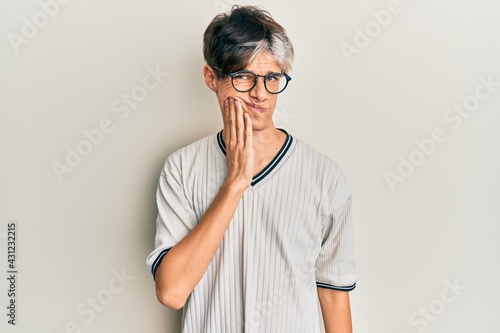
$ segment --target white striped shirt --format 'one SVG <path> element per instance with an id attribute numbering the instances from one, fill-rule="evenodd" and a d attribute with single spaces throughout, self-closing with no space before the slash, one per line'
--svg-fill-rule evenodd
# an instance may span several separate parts
<path id="1" fill-rule="evenodd" d="M 287 134 L 286 141 L 276 156 L 252 181 L 239 203 L 222 241 L 202 278 L 189 296 L 183 309 L 183 333 L 254 333 L 295 333 L 320 333 L 316 287 L 350 291 L 356 286 L 356 276 L 351 209 L 351 191 L 344 173 L 336 163 L 301 141 Z M 158 214 L 156 225 L 155 250 L 147 257 L 147 264 L 154 275 L 165 254 L 192 230 L 211 204 L 227 175 L 224 143 L 220 132 L 199 140 L 175 152 L 167 159 L 161 173 L 157 194 Z"/>

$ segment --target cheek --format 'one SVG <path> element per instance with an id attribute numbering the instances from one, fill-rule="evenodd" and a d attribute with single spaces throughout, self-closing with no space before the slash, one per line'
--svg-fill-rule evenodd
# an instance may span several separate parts
<path id="1" fill-rule="evenodd" d="M 225 100 L 228 96 L 231 90 L 229 89 L 232 88 L 231 83 L 225 82 L 220 82 L 218 86 L 217 97 L 218 95 L 219 99 Z"/>
<path id="2" fill-rule="evenodd" d="M 268 102 L 270 107 L 271 107 L 274 111 L 277 103 L 277 95 L 270 95 L 272 96 L 268 98 Z"/>
<path id="3" fill-rule="evenodd" d="M 218 87 L 217 96 L 219 103 L 222 106 L 225 100 L 230 97 L 237 99 L 243 100 L 242 95 L 243 97 L 244 93 L 241 93 L 235 90 L 232 86 L 230 82 L 223 82 L 225 83 L 221 83 Z"/>

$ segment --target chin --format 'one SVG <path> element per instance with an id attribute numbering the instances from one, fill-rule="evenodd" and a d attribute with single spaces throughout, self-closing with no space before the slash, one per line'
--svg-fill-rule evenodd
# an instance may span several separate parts
<path id="1" fill-rule="evenodd" d="M 262 131 L 275 128 L 274 123 L 271 121 L 255 121 L 251 116 L 252 124 L 252 130 L 255 131 Z"/>

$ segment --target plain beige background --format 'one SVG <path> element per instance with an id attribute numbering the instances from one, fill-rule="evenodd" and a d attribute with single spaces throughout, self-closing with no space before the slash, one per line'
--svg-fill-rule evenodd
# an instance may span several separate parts
<path id="1" fill-rule="evenodd" d="M 278 1 L 260 1 L 287 30 L 295 46 L 296 58 L 290 86 L 280 98 L 275 117 L 277 124 L 338 162 L 346 172 L 353 190 L 356 252 L 359 269 L 358 287 L 351 293 L 355 332 L 386 333 L 443 332 L 499 332 L 500 266 L 498 238 L 500 231 L 499 195 L 500 49 L 500 5 L 497 0 L 459 1 Z M 153 246 L 156 184 L 163 161 L 173 151 L 222 127 L 214 95 L 205 87 L 201 73 L 204 62 L 201 51 L 203 31 L 215 14 L 237 1 L 68 1 L 43 0 L 37 1 L 2 1 L 0 8 L 1 27 L 0 52 L 0 145 L 1 149 L 0 270 L 6 274 L 6 229 L 8 221 L 17 221 L 18 278 L 17 326 L 7 325 L 7 279 L 0 279 L 1 332 L 126 332 L 179 333 L 180 313 L 163 308 L 155 299 L 153 280 L 144 262 Z M 69 149 L 87 154 L 69 159 L 74 168 L 65 162 Z M 473 110 L 455 113 L 453 105 Z M 84 133 L 94 133 L 92 144 Z M 480 80 L 493 81 L 488 89 Z M 393 186 L 385 179 L 390 172 Z M 126 95 L 136 96 L 126 104 Z"/>

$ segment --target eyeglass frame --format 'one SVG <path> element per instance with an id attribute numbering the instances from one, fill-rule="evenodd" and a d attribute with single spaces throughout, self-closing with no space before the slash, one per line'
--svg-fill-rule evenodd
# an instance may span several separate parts
<path id="1" fill-rule="evenodd" d="M 239 92 L 248 92 L 252 90 L 256 86 L 260 76 L 261 77 L 263 78 L 264 86 L 267 92 L 271 94 L 278 94 L 284 91 L 288 85 L 289 81 L 291 81 L 292 78 L 285 72 L 281 73 L 272 73 L 265 75 L 259 75 L 251 71 L 247 70 L 242 70 L 233 72 L 228 73 L 224 73 L 227 75 L 231 77 L 231 83 L 234 89 Z M 239 73 L 250 73 L 256 76 L 253 85 L 250 89 L 246 90 L 240 90 L 235 87 L 234 82 L 234 76 Z M 285 86 L 280 91 L 276 92 L 271 92 L 267 87 L 267 78 L 271 76 L 273 76 L 273 74 L 279 74 L 284 76 L 286 80 Z M 220 71 L 220 72 L 224 74 L 223 70 L 221 68 L 214 66 L 210 66 L 213 68 Z"/>

